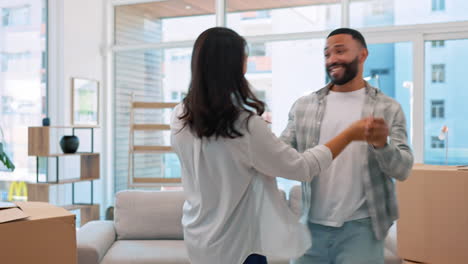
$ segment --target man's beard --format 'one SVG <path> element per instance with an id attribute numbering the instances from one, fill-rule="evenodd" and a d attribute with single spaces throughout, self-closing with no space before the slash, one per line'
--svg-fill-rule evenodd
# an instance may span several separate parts
<path id="1" fill-rule="evenodd" d="M 358 57 L 356 56 L 354 60 L 349 63 L 335 63 L 327 67 L 327 74 L 333 84 L 338 85 L 343 85 L 347 83 L 356 77 L 358 70 Z M 330 73 L 330 68 L 333 66 L 341 66 L 344 68 L 344 72 L 341 78 L 337 78 L 335 79 Z"/>

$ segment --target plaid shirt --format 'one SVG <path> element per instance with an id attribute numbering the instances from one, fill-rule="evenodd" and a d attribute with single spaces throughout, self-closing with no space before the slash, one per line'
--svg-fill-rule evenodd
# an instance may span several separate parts
<path id="1" fill-rule="evenodd" d="M 385 238 L 389 228 L 398 217 L 398 207 L 395 192 L 394 179 L 402 181 L 408 177 L 413 164 L 413 155 L 407 143 L 406 120 L 400 104 L 373 87 L 366 83 L 366 97 L 363 108 L 362 118 L 371 116 L 384 118 L 389 128 L 389 142 L 384 148 L 376 149 L 370 144 L 368 148 L 368 161 L 369 176 L 364 178 L 363 182 L 367 204 L 372 222 L 373 230 L 376 238 L 380 240 Z M 302 97 L 297 100 L 290 111 L 288 124 L 281 136 L 282 140 L 301 152 L 318 144 L 320 136 L 320 127 L 325 111 L 326 97 L 332 84 L 326 86 L 318 91 Z M 301 222 L 307 223 L 310 209 L 311 189 L 311 183 L 302 183 L 302 213 Z"/>

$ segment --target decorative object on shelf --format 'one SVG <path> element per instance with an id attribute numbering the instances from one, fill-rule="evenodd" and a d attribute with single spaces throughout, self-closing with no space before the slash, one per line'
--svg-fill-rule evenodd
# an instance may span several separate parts
<path id="1" fill-rule="evenodd" d="M 63 152 L 66 153 L 75 153 L 77 150 L 79 146 L 79 140 L 77 136 L 73 135 L 66 135 L 62 137 L 60 141 L 60 146 Z"/>
<path id="2" fill-rule="evenodd" d="M 71 82 L 72 90 L 71 95 L 72 93 L 72 103 L 71 116 L 72 124 L 76 126 L 97 126 L 99 123 L 99 82 L 94 80 L 79 78 L 72 78 Z"/>
<path id="3" fill-rule="evenodd" d="M 8 201 L 27 201 L 28 193 L 27 186 L 25 182 L 24 181 L 18 182 L 15 181 L 11 183 L 8 194 Z"/>
<path id="4" fill-rule="evenodd" d="M 8 156 L 5 152 L 4 149 L 5 143 L 4 134 L 2 129 L 0 126 L 0 137 L 1 135 L 0 142 L 0 161 L 2 162 L 3 166 L 0 166 L 0 170 L 5 171 L 10 171 L 10 172 L 14 171 L 15 167 L 15 166 Z"/>
<path id="5" fill-rule="evenodd" d="M 50 126 L 50 119 L 47 117 L 46 117 L 42 119 L 42 125 L 45 126 Z"/>

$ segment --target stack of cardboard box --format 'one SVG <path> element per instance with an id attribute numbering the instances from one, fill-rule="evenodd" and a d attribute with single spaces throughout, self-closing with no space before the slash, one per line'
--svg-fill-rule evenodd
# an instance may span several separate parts
<path id="1" fill-rule="evenodd" d="M 468 170 L 464 167 L 415 164 L 410 176 L 406 181 L 397 183 L 397 195 L 400 208 L 400 218 L 397 223 L 397 240 L 399 256 L 411 263 L 443 264 L 452 263 L 463 264 L 468 262 Z"/>

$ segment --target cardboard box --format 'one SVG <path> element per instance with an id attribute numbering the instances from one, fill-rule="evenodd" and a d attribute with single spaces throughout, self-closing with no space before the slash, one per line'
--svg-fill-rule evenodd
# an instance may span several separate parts
<path id="1" fill-rule="evenodd" d="M 454 166 L 442 166 L 415 164 L 411 174 L 406 181 L 397 183 L 397 194 L 400 211 L 400 218 L 397 223 L 397 242 L 399 254 L 403 259 L 431 264 L 462 263 L 468 263 L 468 170 Z"/>
<path id="2" fill-rule="evenodd" d="M 17 264 L 77 264 L 75 215 L 64 209 L 41 202 L 16 202 L 15 204 L 7 203 L 0 203 L 0 263 Z"/>

